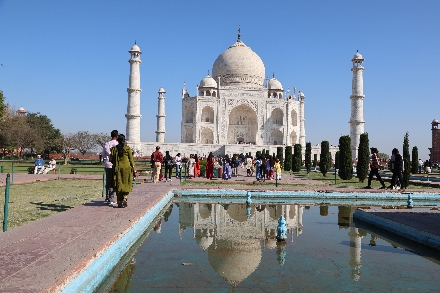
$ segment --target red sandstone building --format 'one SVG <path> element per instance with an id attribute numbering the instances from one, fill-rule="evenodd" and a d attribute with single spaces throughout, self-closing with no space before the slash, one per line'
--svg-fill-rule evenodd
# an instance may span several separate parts
<path id="1" fill-rule="evenodd" d="M 433 163 L 434 162 L 440 161 L 440 129 L 438 128 L 439 122 L 436 118 L 432 122 L 432 146 L 433 147 L 429 148 L 430 152 L 430 159 Z"/>

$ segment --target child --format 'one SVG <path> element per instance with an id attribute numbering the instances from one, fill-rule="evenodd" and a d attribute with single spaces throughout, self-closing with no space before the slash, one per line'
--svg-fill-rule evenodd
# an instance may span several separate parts
<path id="1" fill-rule="evenodd" d="M 229 159 L 224 161 L 226 162 L 225 163 L 223 167 L 223 175 L 222 179 L 226 180 L 231 179 L 231 168 Z"/>
<path id="2" fill-rule="evenodd" d="M 274 165 L 276 172 L 277 180 L 281 180 L 281 167 L 279 159 L 277 158 L 275 162 L 275 167 Z"/>

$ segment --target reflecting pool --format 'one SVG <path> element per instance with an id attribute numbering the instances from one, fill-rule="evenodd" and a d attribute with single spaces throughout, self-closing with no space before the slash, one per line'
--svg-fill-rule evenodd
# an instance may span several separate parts
<path id="1" fill-rule="evenodd" d="M 352 214 L 357 207 L 324 205 L 318 206 L 308 206 L 293 204 L 267 204 L 207 203 L 189 202 L 177 199 L 166 208 L 151 228 L 134 253 L 129 253 L 117 273 L 115 279 L 102 286 L 98 291 L 119 292 L 291 292 L 297 291 L 320 292 L 431 292 L 439 290 L 440 280 L 440 257 L 438 253 L 353 221 Z M 286 242 L 276 242 L 277 221 L 281 215 L 285 217 L 288 229 Z"/>

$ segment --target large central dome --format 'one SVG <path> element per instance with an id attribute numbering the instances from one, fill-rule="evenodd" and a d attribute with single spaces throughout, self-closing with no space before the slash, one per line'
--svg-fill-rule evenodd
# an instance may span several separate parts
<path id="1" fill-rule="evenodd" d="M 214 63 L 212 71 L 214 79 L 217 81 L 220 76 L 220 86 L 254 87 L 263 87 L 265 76 L 265 69 L 264 64 L 259 56 L 254 52 L 239 39 L 218 57 Z"/>

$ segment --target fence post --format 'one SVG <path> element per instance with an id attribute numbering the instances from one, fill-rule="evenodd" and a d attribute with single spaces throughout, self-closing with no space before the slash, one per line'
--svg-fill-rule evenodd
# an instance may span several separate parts
<path id="1" fill-rule="evenodd" d="M 61 167 L 61 163 L 58 163 L 58 173 L 57 171 L 58 175 L 58 180 L 60 180 Z"/>
<path id="2" fill-rule="evenodd" d="M 105 189 L 106 180 L 106 176 L 105 167 L 104 169 L 102 183 L 102 196 L 103 198 L 105 193 L 106 187 Z"/>
<path id="3" fill-rule="evenodd" d="M 8 211 L 9 196 L 10 178 L 10 174 L 8 173 L 6 177 L 5 196 L 4 213 L 3 228 L 3 232 L 6 232 L 7 230 Z"/>
<path id="4" fill-rule="evenodd" d="M 12 169 L 11 174 L 12 172 L 11 179 L 11 183 L 14 184 L 14 162 L 12 162 Z"/>

